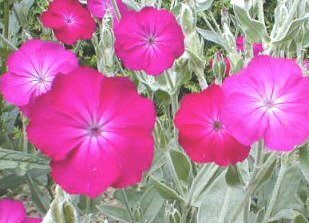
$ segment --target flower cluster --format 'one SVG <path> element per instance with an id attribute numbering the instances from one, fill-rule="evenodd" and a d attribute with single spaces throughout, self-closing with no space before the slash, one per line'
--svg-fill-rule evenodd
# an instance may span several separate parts
<path id="1" fill-rule="evenodd" d="M 144 172 L 150 168 L 154 154 L 154 139 L 153 134 L 156 118 L 155 106 L 152 101 L 138 94 L 136 87 L 128 77 L 108 77 L 91 68 L 79 66 L 77 56 L 59 43 L 40 40 L 29 40 L 10 56 L 8 63 L 8 72 L 0 78 L 0 90 L 6 100 L 20 108 L 30 120 L 27 130 L 30 141 L 50 159 L 53 179 L 67 191 L 73 194 L 81 194 L 96 197 L 110 187 L 122 188 L 140 182 Z M 230 66 L 226 68 L 228 76 L 221 85 L 213 85 L 202 92 L 185 96 L 175 117 L 175 124 L 179 131 L 179 141 L 192 160 L 199 162 L 213 162 L 222 166 L 232 165 L 247 158 L 252 144 L 262 139 L 270 150 L 283 151 L 290 151 L 307 140 L 309 133 L 309 97 L 306 93 L 309 88 L 309 80 L 294 60 L 276 58 L 266 55 L 259 55 L 264 51 L 260 43 L 253 44 L 254 57 L 247 67 L 237 74 L 229 76 Z M 184 34 L 174 15 L 169 11 L 152 7 L 146 7 L 138 11 L 131 10 L 121 0 L 117 1 L 122 18 L 114 24 L 116 54 L 127 69 L 135 71 L 143 71 L 150 75 L 160 75 L 172 67 L 176 59 L 184 53 Z M 45 26 L 53 29 L 57 39 L 63 43 L 71 45 L 82 39 L 91 39 L 96 28 L 95 17 L 101 19 L 109 9 L 116 18 L 115 5 L 110 1 L 88 0 L 88 9 L 77 0 L 53 0 L 41 18 Z M 244 52 L 244 37 L 239 37 L 237 41 L 238 50 Z M 3 215 L 0 207 L 0 217 Z"/>
<path id="2" fill-rule="evenodd" d="M 213 161 L 220 165 L 234 164 L 238 161 L 244 160 L 247 156 L 251 145 L 257 141 L 263 139 L 266 145 L 270 150 L 281 151 L 289 151 L 295 149 L 297 145 L 303 144 L 307 140 L 309 133 L 308 117 L 309 113 L 309 96 L 305 93 L 309 87 L 309 79 L 303 76 L 301 69 L 294 60 L 273 58 L 269 56 L 256 56 L 246 68 L 226 79 L 223 84 L 222 89 L 218 86 L 214 85 L 200 93 L 186 96 L 183 100 L 181 107 L 176 116 L 176 125 L 179 129 L 180 133 L 179 139 L 181 144 L 193 160 L 200 162 L 208 162 Z"/>

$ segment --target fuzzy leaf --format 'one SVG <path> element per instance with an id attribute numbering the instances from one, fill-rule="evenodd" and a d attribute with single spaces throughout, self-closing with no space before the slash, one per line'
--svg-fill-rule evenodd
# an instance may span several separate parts
<path id="1" fill-rule="evenodd" d="M 197 12 L 199 12 L 210 9 L 214 1 L 215 0 L 198 0 L 194 1 L 196 2 L 196 8 Z"/>
<path id="2" fill-rule="evenodd" d="M 198 211 L 197 216 L 197 223 L 211 223 L 226 222 L 230 218 L 235 206 L 239 203 L 242 197 L 243 193 L 243 189 L 239 187 L 230 187 L 226 184 L 225 179 L 225 172 L 223 172 L 204 193 L 203 197 L 203 201 Z M 242 214 L 240 214 L 236 222 L 243 223 Z"/>
<path id="3" fill-rule="evenodd" d="M 301 170 L 301 171 L 305 178 L 308 184 L 309 184 L 309 147 L 306 143 L 306 145 L 300 148 L 299 151 L 299 162 L 300 160 L 299 166 Z"/>
<path id="4" fill-rule="evenodd" d="M 78 223 L 79 221 L 77 216 L 77 212 L 75 208 L 72 203 L 69 195 L 62 191 L 59 186 L 57 186 L 56 191 L 56 196 L 52 203 L 51 202 L 50 208 L 47 214 L 44 218 L 42 223 Z"/>
<path id="5" fill-rule="evenodd" d="M 241 175 L 240 169 L 235 165 L 231 166 L 229 166 L 225 176 L 226 183 L 230 186 L 244 186 L 244 182 L 243 179 Z"/>
<path id="6" fill-rule="evenodd" d="M 247 11 L 235 5 L 234 6 L 234 11 L 237 18 L 243 30 L 244 31 L 248 41 L 252 43 L 257 42 L 261 42 L 262 38 L 268 36 L 267 33 L 265 25 L 259 21 L 252 19 Z"/>
<path id="7" fill-rule="evenodd" d="M 129 223 L 130 221 L 129 217 L 127 213 L 127 210 L 124 209 L 119 207 L 104 205 L 102 205 L 98 207 L 101 212 L 107 216 L 115 220 L 125 223 Z"/>
<path id="8" fill-rule="evenodd" d="M 219 45 L 225 48 L 225 44 L 224 41 L 221 36 L 220 36 L 216 33 L 210 30 L 207 30 L 196 27 L 196 30 L 205 40 L 210 41 Z"/>
<path id="9" fill-rule="evenodd" d="M 274 40 L 273 39 L 273 44 L 277 44 L 279 45 L 285 42 L 286 41 L 292 40 L 299 31 L 300 27 L 305 24 L 309 22 L 309 15 L 306 16 L 302 18 L 296 19 L 293 21 L 291 23 L 287 29 L 283 31 L 285 32 L 284 33 Z M 307 38 L 308 38 L 308 34 L 304 37 Z M 304 41 L 307 42 L 308 42 L 308 39 Z M 308 29 L 306 32 L 308 33 Z"/>
<path id="10" fill-rule="evenodd" d="M 38 156 L 40 155 L 28 154 L 13 150 L 9 150 L 0 148 L 0 170 L 10 169 L 14 169 L 18 168 L 23 171 L 31 169 L 49 169 L 49 161 L 46 157 Z"/>
<path id="11" fill-rule="evenodd" d="M 186 155 L 183 153 L 175 150 L 171 150 L 171 156 L 178 178 L 184 182 L 187 182 L 189 174 L 191 170 L 191 164 L 188 159 Z"/>
<path id="12" fill-rule="evenodd" d="M 177 200 L 184 201 L 184 200 L 176 191 L 154 178 L 152 178 L 154 186 L 162 197 L 169 200 Z"/>

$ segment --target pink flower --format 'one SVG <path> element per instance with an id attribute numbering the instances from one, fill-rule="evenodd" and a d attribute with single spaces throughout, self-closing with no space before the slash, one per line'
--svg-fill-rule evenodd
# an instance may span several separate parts
<path id="1" fill-rule="evenodd" d="M 66 74 L 78 66 L 78 60 L 73 52 L 67 50 L 61 45 L 50 41 L 34 40 L 29 40 L 21 46 L 21 48 L 10 56 L 8 60 L 8 72 L 1 77 L 0 82 L 0 90 L 4 97 L 8 102 L 18 106 L 23 110 L 23 108 L 38 96 L 46 92 L 50 89 L 53 80 L 57 74 L 62 73 Z"/>
<path id="2" fill-rule="evenodd" d="M 155 111 L 153 103 L 149 100 L 138 95 L 135 85 L 127 78 L 116 77 L 112 78 L 105 77 L 92 68 L 78 68 L 68 75 L 60 75 L 56 78 L 51 91 L 41 96 L 32 104 L 28 129 L 29 139 L 44 153 L 53 159 L 51 163 L 53 179 L 71 194 L 83 194 L 95 197 L 105 191 L 108 186 L 123 187 L 138 183 L 141 179 L 142 173 L 150 167 L 153 158 L 154 142 L 152 133 L 155 121 Z"/>
<path id="3" fill-rule="evenodd" d="M 206 162 L 214 162 L 219 165 L 224 166 L 234 164 L 247 158 L 250 150 L 250 146 L 242 145 L 230 134 L 221 118 L 223 102 L 223 96 L 222 89 L 217 85 L 213 85 L 200 93 L 192 94 L 185 96 L 182 102 L 179 110 L 176 115 L 175 121 L 176 125 L 179 130 L 179 141 L 183 148 L 194 161 L 203 163 Z"/>
<path id="4" fill-rule="evenodd" d="M 0 222 L 3 223 L 39 223 L 43 220 L 36 218 L 31 218 L 26 216 L 26 211 L 22 203 L 22 202 L 9 199 L 3 199 L 1 200 L 0 201 Z"/>
<path id="5" fill-rule="evenodd" d="M 266 145 L 270 150 L 287 151 L 294 149 L 298 145 L 304 143 L 308 136 L 309 130 L 309 97 L 308 93 L 309 85 L 309 79 L 302 76 L 302 72 L 300 68 L 294 60 L 286 59 L 278 59 L 267 56 L 256 56 L 248 66 L 237 74 L 227 78 L 223 85 L 223 89 L 226 99 L 224 108 L 223 119 L 228 128 L 236 139 L 245 144 L 251 144 L 260 139 L 264 139 Z"/>
<path id="6" fill-rule="evenodd" d="M 96 24 L 89 11 L 80 4 L 78 0 L 55 0 L 50 3 L 48 10 L 43 13 L 41 17 L 44 26 L 48 27 L 53 29 L 56 37 L 58 40 L 66 44 L 71 45 L 75 43 L 81 39 L 91 39 L 93 34 L 96 29 Z"/>
<path id="7" fill-rule="evenodd" d="M 244 52 L 245 50 L 245 37 L 243 36 L 238 36 L 236 40 L 236 44 L 237 48 L 240 52 Z M 264 51 L 262 43 L 258 42 L 254 43 L 253 42 L 252 48 L 253 46 L 253 52 L 254 56 L 256 56 L 260 54 L 260 53 Z"/>
<path id="8" fill-rule="evenodd" d="M 107 10 L 111 10 L 111 11 L 114 15 L 114 9 L 111 0 L 87 0 L 87 4 L 90 11 L 95 17 L 102 19 L 104 16 Z M 126 13 L 129 9 L 128 8 L 122 1 L 123 0 L 118 0 L 116 1 L 120 12 L 122 14 Z M 116 19 L 115 15 L 114 18 Z"/>
<path id="9" fill-rule="evenodd" d="M 166 10 L 159 10 L 152 7 L 147 7 L 138 12 L 131 12 L 122 17 L 120 22 L 115 28 L 116 43 L 115 44 L 116 53 L 123 61 L 127 68 L 133 70 L 143 70 L 147 73 L 153 75 L 158 75 L 162 73 L 173 66 L 174 61 L 184 53 L 184 35 L 180 26 L 172 13 Z"/>

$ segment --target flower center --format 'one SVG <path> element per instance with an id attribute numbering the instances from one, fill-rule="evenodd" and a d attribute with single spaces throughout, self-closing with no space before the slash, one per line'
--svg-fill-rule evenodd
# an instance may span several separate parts
<path id="1" fill-rule="evenodd" d="M 268 99 L 264 99 L 263 102 L 263 106 L 268 110 L 272 109 L 275 105 L 273 101 L 273 100 L 266 98 Z"/>
<path id="2" fill-rule="evenodd" d="M 98 125 L 96 124 L 91 125 L 88 129 L 87 128 L 88 134 L 91 138 L 92 137 L 96 137 L 100 136 L 102 132 L 102 128 Z"/>
<path id="3" fill-rule="evenodd" d="M 64 18 L 66 24 L 70 26 L 72 26 L 76 24 L 76 21 L 74 16 L 70 15 L 65 15 Z"/>
<path id="4" fill-rule="evenodd" d="M 156 42 L 156 40 L 154 36 L 150 36 L 149 38 L 148 36 L 147 43 L 150 45 L 154 45 Z"/>
<path id="5" fill-rule="evenodd" d="M 222 123 L 219 121 L 214 121 L 213 126 L 214 130 L 217 131 L 221 130 L 223 127 Z"/>
<path id="6" fill-rule="evenodd" d="M 40 76 L 37 78 L 37 82 L 40 84 L 45 84 L 46 82 L 45 78 Z"/>

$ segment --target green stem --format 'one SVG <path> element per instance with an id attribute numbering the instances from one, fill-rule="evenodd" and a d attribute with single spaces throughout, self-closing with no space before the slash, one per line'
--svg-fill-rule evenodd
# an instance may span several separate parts
<path id="1" fill-rule="evenodd" d="M 27 119 L 22 113 L 21 115 L 22 122 L 22 126 L 23 142 L 23 151 L 24 153 L 28 153 L 28 140 L 26 128 L 27 126 Z"/>
<path id="2" fill-rule="evenodd" d="M 257 152 L 255 162 L 255 168 L 259 168 L 263 162 L 264 148 L 264 143 L 261 139 L 258 143 L 257 148 Z"/>
<path id="3" fill-rule="evenodd" d="M 258 17 L 259 21 L 263 23 L 264 24 L 265 24 L 264 13 L 264 7 L 263 9 L 264 0 L 258 0 Z"/>
<path id="4" fill-rule="evenodd" d="M 210 11 L 209 13 L 212 21 L 215 25 L 215 26 L 217 29 L 218 33 L 222 36 L 223 34 L 221 30 L 219 25 L 215 19 L 212 12 Z"/>
<path id="5" fill-rule="evenodd" d="M 124 76 L 125 72 L 121 64 L 119 59 L 116 57 L 115 56 L 115 60 L 119 69 L 121 73 L 121 76 Z"/>
<path id="6" fill-rule="evenodd" d="M 169 93 L 171 94 L 172 91 L 173 93 L 175 89 L 175 87 L 172 80 L 170 76 L 170 73 L 168 72 L 167 71 L 164 75 L 166 80 L 170 87 L 171 92 Z"/>
<path id="7" fill-rule="evenodd" d="M 18 48 L 9 41 L 5 36 L 0 33 L 0 37 L 8 46 L 14 50 L 18 50 Z"/>
<path id="8" fill-rule="evenodd" d="M 12 0 L 7 0 L 3 2 L 4 6 L 4 12 L 3 10 L 4 16 L 4 31 L 3 33 L 6 38 L 9 38 L 9 23 L 10 7 L 10 1 Z"/>
<path id="9" fill-rule="evenodd" d="M 181 223 L 187 223 L 188 221 L 187 220 L 191 210 L 191 208 L 187 206 L 186 205 L 183 211 L 181 219 Z"/>
<path id="10" fill-rule="evenodd" d="M 125 189 L 123 189 L 121 190 L 124 198 L 126 208 L 128 212 L 128 215 L 130 223 L 134 223 L 135 222 L 134 220 L 134 216 L 130 207 L 127 195 L 125 191 Z"/>
<path id="11" fill-rule="evenodd" d="M 250 207 L 250 202 L 249 199 L 245 205 L 245 209 L 243 214 L 244 218 L 244 223 L 250 223 L 248 221 L 249 217 Z"/>
<path id="12" fill-rule="evenodd" d="M 92 213 L 92 199 L 90 197 L 86 197 L 86 213 L 87 215 Z"/>
<path id="13" fill-rule="evenodd" d="M 223 205 L 221 210 L 220 213 L 218 221 L 218 223 L 225 223 L 225 221 L 226 215 L 228 211 L 229 204 L 231 192 L 231 188 L 228 186 L 226 193 L 225 193 Z"/>
<path id="14" fill-rule="evenodd" d="M 197 175 L 194 179 L 189 190 L 187 198 L 187 202 L 190 207 L 195 200 L 195 198 L 199 196 L 202 192 L 211 179 L 212 179 L 220 168 L 216 165 L 215 164 L 212 164 L 208 165 L 204 165 L 199 171 Z"/>
<path id="15" fill-rule="evenodd" d="M 121 14 L 117 3 L 116 0 L 112 0 L 112 4 L 116 15 L 117 20 L 120 21 L 121 19 Z"/>
<path id="16" fill-rule="evenodd" d="M 204 21 L 210 30 L 217 35 L 217 32 L 216 31 L 209 21 L 205 13 L 203 11 L 201 14 Z"/>
<path id="17" fill-rule="evenodd" d="M 171 10 L 178 4 L 178 0 L 172 0 L 170 7 L 170 11 Z"/>
<path id="18" fill-rule="evenodd" d="M 271 153 L 267 160 L 261 168 L 257 168 L 252 177 L 245 191 L 244 197 L 243 198 L 239 204 L 240 205 L 237 205 L 235 210 L 232 215 L 230 223 L 236 223 L 237 218 L 250 198 L 256 190 L 260 184 L 263 178 L 264 178 L 268 171 L 267 171 L 272 165 L 276 160 L 277 156 L 277 154 L 275 153 Z"/>
<path id="19" fill-rule="evenodd" d="M 171 157 L 170 151 L 167 151 L 166 154 L 167 162 L 169 170 L 170 173 L 173 178 L 174 184 L 175 182 L 175 188 L 176 186 L 177 190 L 181 195 L 183 198 L 184 192 L 184 191 L 180 182 L 178 178 L 176 170 L 174 166 L 174 164 Z"/>
<path id="20" fill-rule="evenodd" d="M 197 75 L 198 80 L 201 90 L 205 90 L 208 86 L 208 84 L 204 76 L 204 73 L 203 69 L 197 68 L 195 71 L 196 77 Z"/>
<path id="21" fill-rule="evenodd" d="M 279 191 L 280 187 L 281 184 L 285 174 L 287 167 L 281 160 L 281 164 L 278 176 L 272 193 L 267 209 L 265 214 L 264 221 L 264 222 L 268 222 L 268 220 L 271 216 L 272 211 L 278 196 Z"/>

